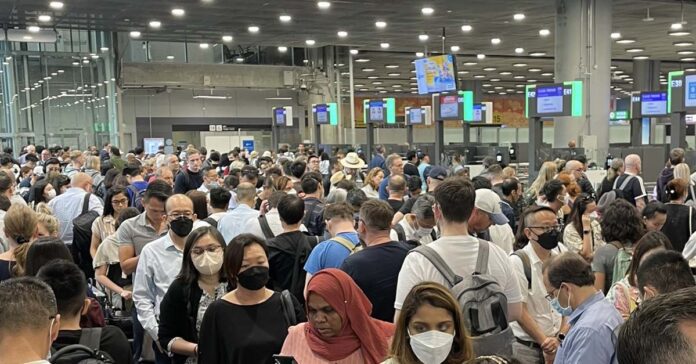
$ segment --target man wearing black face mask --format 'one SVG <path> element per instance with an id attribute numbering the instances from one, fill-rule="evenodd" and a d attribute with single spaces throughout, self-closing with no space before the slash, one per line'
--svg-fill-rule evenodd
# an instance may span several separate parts
<path id="1" fill-rule="evenodd" d="M 134 280 L 133 299 L 136 307 L 138 319 L 146 331 L 152 338 L 157 364 L 164 363 L 170 363 L 170 359 L 164 350 L 160 349 L 157 344 L 158 336 L 158 326 L 157 317 L 159 313 L 159 306 L 171 283 L 180 271 L 182 262 L 182 254 L 186 239 L 192 229 L 195 216 L 193 212 L 193 202 L 186 195 L 176 194 L 167 199 L 165 207 L 169 232 L 162 237 L 145 246 L 141 252 Z"/>
<path id="2" fill-rule="evenodd" d="M 560 228 L 557 224 L 556 215 L 552 208 L 544 206 L 533 206 L 524 211 L 519 221 L 523 234 L 518 236 L 516 247 L 524 246 L 513 253 L 510 257 L 510 263 L 521 290 L 524 304 L 520 318 L 511 324 L 516 340 L 513 344 L 515 357 L 526 363 L 552 363 L 557 349 L 560 344 L 559 333 L 568 331 L 564 326 L 564 320 L 561 315 L 553 310 L 545 296 L 546 292 L 543 281 L 542 265 L 551 257 L 567 250 L 563 245 L 559 245 L 560 235 Z"/>

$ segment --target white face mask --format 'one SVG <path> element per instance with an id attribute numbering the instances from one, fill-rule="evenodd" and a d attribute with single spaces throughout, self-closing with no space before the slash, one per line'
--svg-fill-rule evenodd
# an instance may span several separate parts
<path id="1" fill-rule="evenodd" d="M 409 334 L 410 338 L 410 346 L 417 358 L 424 364 L 439 364 L 445 361 L 450 352 L 453 343 L 454 335 L 436 330 L 432 330 L 426 332 L 414 335 Z"/>
<path id="2" fill-rule="evenodd" d="M 419 227 L 413 235 L 419 238 L 430 236 L 433 230 L 433 228 L 425 228 Z"/>
<path id="3" fill-rule="evenodd" d="M 54 188 L 46 193 L 47 194 L 46 199 L 50 201 L 52 199 L 56 197 L 56 191 Z"/>
<path id="4" fill-rule="evenodd" d="M 220 249 L 216 252 L 210 252 L 206 251 L 200 255 L 192 255 L 192 261 L 195 268 L 202 274 L 208 275 L 212 275 L 218 273 L 222 267 L 223 261 L 223 249 Z"/>

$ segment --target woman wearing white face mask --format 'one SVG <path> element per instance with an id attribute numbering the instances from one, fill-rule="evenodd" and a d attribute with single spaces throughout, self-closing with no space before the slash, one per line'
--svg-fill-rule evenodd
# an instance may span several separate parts
<path id="1" fill-rule="evenodd" d="M 196 229 L 187 238 L 183 253 L 184 258 L 181 271 L 168 290 L 160 306 L 159 342 L 161 346 L 173 355 L 172 363 L 197 363 L 198 334 L 204 313 L 210 304 L 225 295 L 227 291 L 227 285 L 222 269 L 225 244 L 223 236 L 214 228 L 208 226 Z"/>
<path id="2" fill-rule="evenodd" d="M 465 327 L 460 307 L 449 291 L 441 285 L 433 282 L 426 282 L 414 286 L 405 299 L 398 320 L 389 358 L 383 364 L 408 364 L 412 363 L 435 364 L 445 363 L 450 364 L 460 364 L 465 363 L 474 358 L 472 345 Z"/>

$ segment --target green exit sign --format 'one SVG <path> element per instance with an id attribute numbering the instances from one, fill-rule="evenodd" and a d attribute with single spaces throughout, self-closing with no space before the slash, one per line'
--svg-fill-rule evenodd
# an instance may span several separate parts
<path id="1" fill-rule="evenodd" d="M 626 120 L 630 119 L 628 111 L 617 111 L 613 112 L 610 112 L 609 118 L 613 121 L 620 120 Z"/>

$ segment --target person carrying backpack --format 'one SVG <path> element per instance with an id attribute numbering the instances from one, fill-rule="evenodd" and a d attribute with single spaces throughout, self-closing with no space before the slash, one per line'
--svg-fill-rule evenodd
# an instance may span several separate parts
<path id="1" fill-rule="evenodd" d="M 123 168 L 123 174 L 127 179 L 129 184 L 127 188 L 127 191 L 130 203 L 129 207 L 137 207 L 141 212 L 144 211 L 142 201 L 144 195 L 148 185 L 148 182 L 143 179 L 142 168 L 139 164 L 130 164 Z"/>
<path id="2" fill-rule="evenodd" d="M 647 194 L 643 180 L 640 175 L 642 170 L 641 157 L 635 154 L 632 154 L 625 157 L 625 170 L 623 174 L 615 178 L 611 190 L 603 193 L 598 202 L 598 206 L 601 210 L 615 200 L 620 199 L 626 200 L 641 211 L 647 203 Z"/>
<path id="3" fill-rule="evenodd" d="M 434 191 L 434 196 L 437 203 L 434 207 L 434 214 L 440 228 L 441 237 L 428 245 L 416 248 L 408 254 L 399 273 L 395 303 L 395 322 L 398 317 L 405 298 L 416 284 L 427 281 L 432 281 L 448 287 L 462 307 L 463 316 L 467 318 L 466 326 L 472 338 L 475 354 L 482 355 L 502 354 L 511 356 L 514 338 L 512 330 L 508 323 L 517 320 L 521 311 L 522 297 L 518 283 L 505 252 L 494 244 L 471 236 L 468 232 L 468 221 L 473 211 L 476 194 L 473 185 L 466 178 L 455 177 L 443 181 Z"/>

